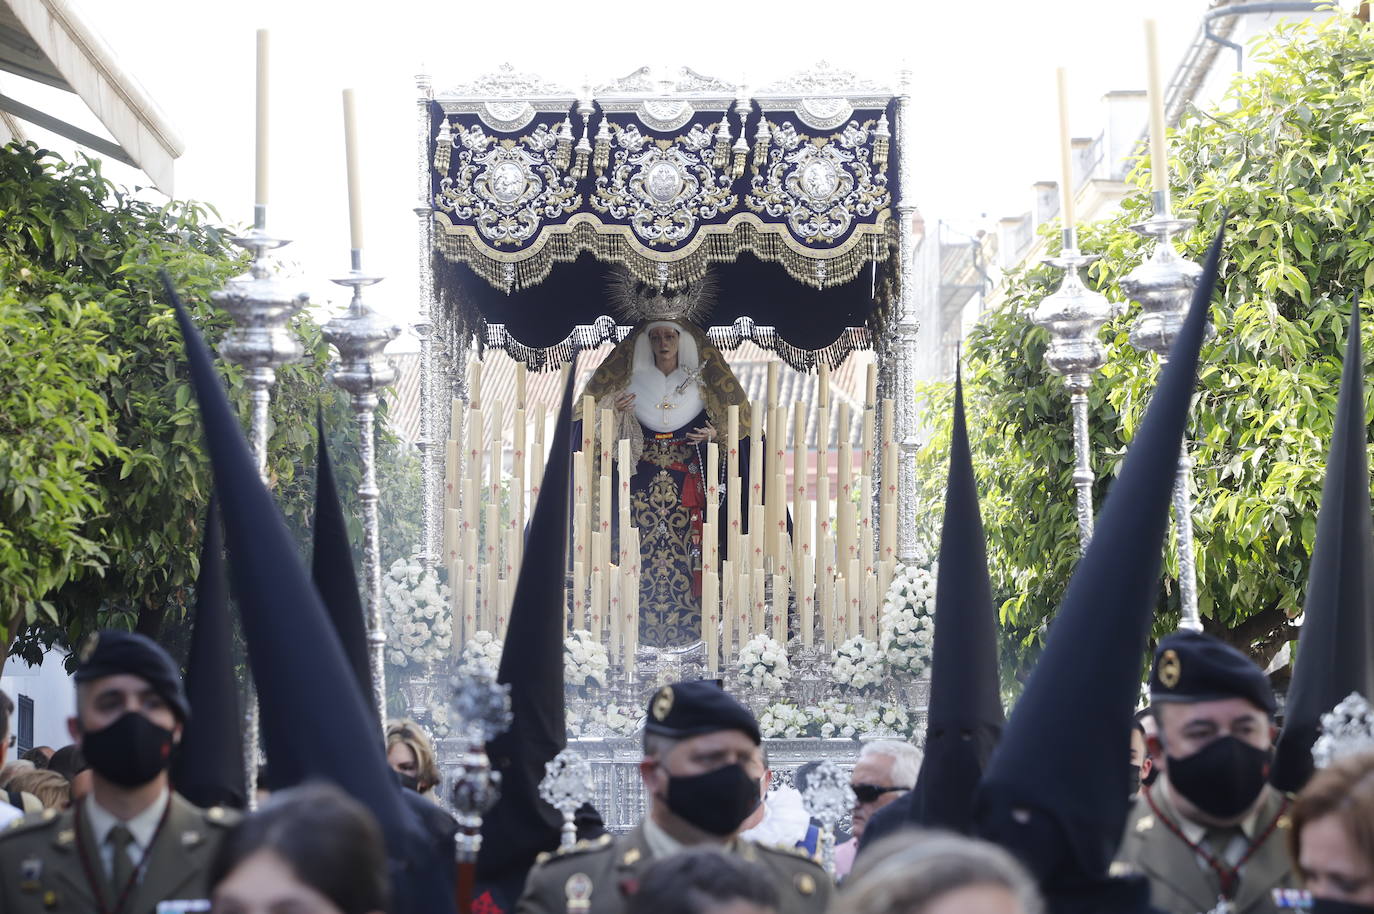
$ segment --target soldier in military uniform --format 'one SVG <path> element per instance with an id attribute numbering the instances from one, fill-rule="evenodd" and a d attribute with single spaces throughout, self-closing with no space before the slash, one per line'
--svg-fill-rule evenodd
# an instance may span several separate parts
<path id="1" fill-rule="evenodd" d="M 167 767 L 188 715 L 188 704 L 175 664 L 163 649 L 143 635 L 107 630 L 92 637 L 83 648 L 74 678 L 77 684 L 77 716 L 68 721 L 71 734 L 80 744 L 93 773 L 92 793 L 62 813 L 51 810 L 17 821 L 0 836 L 0 909 L 9 914 L 37 914 L 41 912 L 98 912 L 102 914 L 150 914 L 155 910 L 205 910 L 174 903 L 207 898 L 206 872 L 228 827 L 236 823 L 238 815 L 218 807 L 202 811 L 170 790 Z"/>
<path id="2" fill-rule="evenodd" d="M 1164 775 L 1141 793 L 1128 824 L 1118 856 L 1119 864 L 1143 873 L 1150 881 L 1152 905 L 1171 914 L 1270 914 L 1277 910 L 1273 890 L 1296 886 L 1286 848 L 1288 799 L 1267 783 L 1272 762 L 1274 695 L 1265 674 L 1241 652 L 1201 632 L 1180 631 L 1162 639 L 1156 652 L 1151 677 L 1151 698 L 1159 727 L 1151 742 L 1151 754 L 1168 759 Z"/>
<path id="3" fill-rule="evenodd" d="M 822 867 L 802 853 L 764 847 L 737 837 L 741 826 L 758 804 L 763 767 L 759 726 L 750 712 L 711 681 L 695 681 L 662 687 L 651 698 L 645 728 L 645 754 L 639 768 L 651 809 L 645 820 L 623 838 L 605 837 L 544 857 L 532 872 L 515 911 L 520 914 L 621 914 L 648 864 L 690 846 L 714 846 L 764 867 L 778 888 L 781 914 L 820 914 L 828 908 L 834 888 Z"/>

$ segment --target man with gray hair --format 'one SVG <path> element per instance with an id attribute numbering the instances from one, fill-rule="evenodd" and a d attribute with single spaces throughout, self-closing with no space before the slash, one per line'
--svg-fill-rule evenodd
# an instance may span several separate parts
<path id="1" fill-rule="evenodd" d="M 849 872 L 867 823 L 877 811 L 888 805 L 915 786 L 921 765 L 921 752 L 910 743 L 894 740 L 875 740 L 864 745 L 851 773 L 851 785 L 855 794 L 855 804 L 852 810 L 851 839 L 837 847 L 835 852 L 836 878 L 842 878 Z"/>

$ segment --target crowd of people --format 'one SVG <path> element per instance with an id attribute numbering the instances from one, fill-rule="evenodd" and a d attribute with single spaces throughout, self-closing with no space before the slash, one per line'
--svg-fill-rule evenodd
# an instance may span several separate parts
<path id="1" fill-rule="evenodd" d="M 188 711 L 175 663 L 159 646 L 140 635 L 106 632 L 76 671 L 77 709 L 69 748 L 36 747 L 2 768 L 6 828 L 0 840 L 0 908 L 7 912 L 49 911 L 150 912 L 209 910 L 223 914 L 384 914 L 389 911 L 389 871 L 383 835 L 370 811 L 334 785 L 311 782 L 272 793 L 255 813 L 196 808 L 178 796 L 167 772 Z M 625 836 L 606 836 L 548 855 L 532 871 L 516 911 L 523 914 L 1040 914 L 1046 905 L 1030 868 L 996 843 L 943 830 L 900 828 L 871 843 L 863 841 L 867 824 L 881 809 L 900 814 L 920 775 L 921 751 L 909 744 L 884 739 L 866 744 L 852 768 L 851 838 L 840 844 L 837 893 L 818 859 L 814 825 L 763 832 L 772 774 L 757 723 L 749 711 L 712 681 L 663 686 L 649 702 L 641 770 L 649 808 L 642 824 Z M 1137 796 L 1112 871 L 1141 873 L 1149 880 L 1153 909 L 1171 914 L 1224 911 L 1246 914 L 1310 906 L 1343 913 L 1374 910 L 1374 751 L 1351 755 L 1318 772 L 1297 796 L 1286 796 L 1266 782 L 1275 734 L 1275 701 L 1266 676 L 1245 655 L 1207 635 L 1185 632 L 1163 639 L 1156 653 L 1144 726 L 1122 735 L 1135 757 L 1128 783 Z M 386 730 L 387 757 L 400 788 L 431 797 L 440 782 L 433 746 L 418 723 L 397 719 Z M 8 698 L 0 699 L 0 744 L 10 747 Z M 1219 896 L 1234 906 L 1216 909 Z"/>

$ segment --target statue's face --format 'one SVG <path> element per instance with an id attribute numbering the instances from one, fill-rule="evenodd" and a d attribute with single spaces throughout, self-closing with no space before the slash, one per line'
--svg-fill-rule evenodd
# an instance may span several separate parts
<path id="1" fill-rule="evenodd" d="M 667 371 L 675 369 L 677 364 L 680 336 L 680 332 L 675 329 L 659 326 L 648 330 L 651 351 L 653 352 L 656 364 L 661 369 Z"/>

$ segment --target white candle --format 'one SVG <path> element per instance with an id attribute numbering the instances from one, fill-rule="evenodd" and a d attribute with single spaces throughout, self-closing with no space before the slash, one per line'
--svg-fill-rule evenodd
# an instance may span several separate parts
<path id="1" fill-rule="evenodd" d="M 818 407 L 823 409 L 829 407 L 830 399 L 830 367 L 827 362 L 821 360 L 818 364 L 818 373 L 819 395 L 817 403 Z"/>
<path id="2" fill-rule="evenodd" d="M 475 409 L 479 409 L 481 404 L 482 362 L 475 358 L 470 361 L 468 370 L 469 392 L 469 405 Z"/>
<path id="3" fill-rule="evenodd" d="M 1154 19 L 1146 19 L 1144 25 L 1146 46 L 1150 116 L 1150 134 L 1152 181 L 1153 191 L 1168 192 L 1168 163 L 1165 131 L 1166 127 L 1158 45 L 1157 24 Z"/>
<path id="4" fill-rule="evenodd" d="M 588 460 L 595 460 L 594 454 L 597 418 L 594 399 L 591 395 L 584 395 L 582 399 L 582 451 Z"/>
<path id="5" fill-rule="evenodd" d="M 466 578 L 463 583 L 464 603 L 464 622 L 465 636 L 469 638 L 476 632 L 480 630 L 480 615 L 478 610 L 477 589 L 477 580 L 475 575 Z"/>
<path id="6" fill-rule="evenodd" d="M 776 573 L 772 576 L 773 584 L 773 597 L 772 612 L 773 636 L 783 647 L 785 651 L 788 638 L 787 627 L 788 587 L 786 575 Z"/>
<path id="7" fill-rule="evenodd" d="M 609 635 L 607 646 L 608 659 L 619 655 L 623 648 L 622 632 L 623 624 L 621 605 L 621 591 L 623 576 L 618 565 L 612 564 L 607 567 L 605 582 L 608 595 L 608 607 L 607 614 Z"/>
<path id="8" fill-rule="evenodd" d="M 525 363 L 517 363 L 515 369 L 516 399 L 516 407 L 519 409 L 525 409 L 527 405 L 526 400 L 527 369 Z"/>
<path id="9" fill-rule="evenodd" d="M 753 589 L 753 613 L 751 621 L 754 632 L 762 634 L 767 633 L 767 623 L 766 614 L 767 610 L 766 593 L 766 575 L 760 568 L 750 575 L 750 582 Z"/>
<path id="10" fill-rule="evenodd" d="M 1070 133 L 1066 70 L 1061 67 L 1056 70 L 1059 120 L 1061 187 L 1061 212 L 1064 232 L 1071 231 L 1075 225 L 1073 172 L 1072 165 L 1072 146 Z"/>
<path id="11" fill-rule="evenodd" d="M 458 506 L 458 483 L 461 464 L 458 442 L 451 438 L 446 441 L 445 454 L 445 471 L 444 482 L 445 486 L 444 501 L 445 508 L 453 508 Z"/>
<path id="12" fill-rule="evenodd" d="M 265 28 L 256 31 L 256 86 L 255 205 L 264 207 L 268 202 L 268 168 L 269 104 L 268 78 L 269 72 L 269 32 Z"/>
<path id="13" fill-rule="evenodd" d="M 594 640 L 601 641 L 602 620 L 605 610 L 604 599 L 603 576 L 602 569 L 598 566 L 593 569 L 591 576 L 591 632 Z"/>
<path id="14" fill-rule="evenodd" d="M 719 580 L 716 571 L 703 572 L 702 597 L 703 638 L 706 642 L 708 658 L 708 673 L 713 675 L 719 670 L 719 645 L 717 625 L 719 606 Z"/>
<path id="15" fill-rule="evenodd" d="M 351 247 L 355 250 L 361 250 L 363 246 L 362 221 L 362 211 L 359 152 L 358 148 L 355 93 L 353 89 L 344 89 L 343 94 L 343 109 L 344 123 Z"/>
<path id="16" fill-rule="evenodd" d="M 461 538 L 461 515 L 458 509 L 449 508 L 444 510 L 445 526 L 444 563 L 448 565 L 459 561 L 462 543 Z"/>
<path id="17" fill-rule="evenodd" d="M 720 571 L 719 576 L 721 591 L 720 635 L 721 649 L 727 659 L 733 658 L 732 646 L 732 640 L 734 596 L 733 587 L 735 579 L 733 564 L 727 560 L 720 563 Z"/>
<path id="18" fill-rule="evenodd" d="M 488 482 L 493 503 L 499 504 L 501 497 L 501 485 L 503 464 L 504 438 L 504 404 L 500 399 L 494 399 L 486 426 L 490 429 L 490 437 Z"/>
<path id="19" fill-rule="evenodd" d="M 749 462 L 750 478 L 749 506 L 762 505 L 762 498 L 764 479 L 763 459 L 766 453 L 763 443 L 763 432 L 766 410 L 761 401 L 754 401 L 751 408 L 750 460 Z M 753 522 L 751 513 L 750 522 Z"/>
<path id="20" fill-rule="evenodd" d="M 574 630 L 586 628 L 587 623 L 585 617 L 585 596 L 587 581 L 586 565 L 580 561 L 574 563 L 574 590 L 572 602 L 572 617 L 571 626 Z"/>

